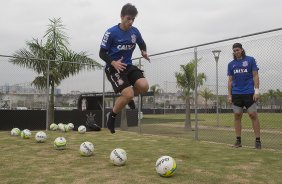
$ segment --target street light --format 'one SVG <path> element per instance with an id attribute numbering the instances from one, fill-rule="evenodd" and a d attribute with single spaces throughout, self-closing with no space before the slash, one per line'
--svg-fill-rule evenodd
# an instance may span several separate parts
<path id="1" fill-rule="evenodd" d="M 219 126 L 219 120 L 218 105 L 218 63 L 219 57 L 221 50 L 213 50 L 212 52 L 214 56 L 216 63 L 216 105 L 217 121 L 217 126 Z"/>

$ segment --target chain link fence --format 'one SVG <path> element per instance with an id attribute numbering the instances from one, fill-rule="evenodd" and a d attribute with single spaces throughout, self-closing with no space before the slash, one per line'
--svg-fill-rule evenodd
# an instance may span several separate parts
<path id="1" fill-rule="evenodd" d="M 144 69 L 146 77 L 149 82 L 154 95 L 149 97 L 142 97 L 142 107 L 143 117 L 139 131 L 143 133 L 193 138 L 200 140 L 229 144 L 233 144 L 235 141 L 234 119 L 231 105 L 227 101 L 228 88 L 227 87 L 227 65 L 233 59 L 232 50 L 233 43 L 238 42 L 242 43 L 247 55 L 253 56 L 256 60 L 259 67 L 260 85 L 261 100 L 258 103 L 258 108 L 261 131 L 261 136 L 263 147 L 273 149 L 282 149 L 282 98 L 281 94 L 282 88 L 281 77 L 282 66 L 281 62 L 282 54 L 282 30 L 278 30 L 240 37 L 196 46 L 156 55 L 151 57 L 152 62 L 148 63 L 142 60 L 141 68 Z M 198 83 L 197 94 L 192 88 L 189 94 L 191 114 L 191 129 L 185 128 L 187 102 L 183 91 L 177 83 L 176 74 L 181 71 L 181 65 L 195 62 L 195 56 L 197 60 L 197 75 L 204 74 L 206 77 L 202 84 Z M 242 119 L 242 142 L 244 146 L 254 147 L 255 136 L 252 127 L 252 122 L 245 112 Z M 219 60 L 217 65 L 212 51 L 220 50 Z"/>
<path id="2" fill-rule="evenodd" d="M 235 133 L 233 125 L 233 114 L 231 106 L 227 101 L 227 63 L 232 60 L 232 44 L 236 42 L 242 43 L 247 55 L 255 57 L 259 68 L 261 100 L 258 104 L 263 148 L 282 149 L 282 100 L 281 91 L 282 65 L 280 61 L 282 57 L 282 30 L 278 30 L 219 41 L 152 55 L 150 63 L 140 58 L 133 60 L 135 64 L 145 71 L 145 75 L 150 85 L 150 94 L 133 98 L 139 111 L 138 120 L 138 126 L 125 128 L 126 130 L 138 132 L 144 134 L 153 134 L 170 136 L 230 144 L 235 141 Z M 46 89 L 36 89 L 32 83 L 38 74 L 31 70 L 9 63 L 10 58 L 2 55 L 0 59 L 1 72 L 0 77 L 0 110 L 45 110 L 49 102 Z M 55 100 L 55 109 L 62 110 L 72 110 L 77 108 L 79 96 L 83 93 L 104 93 L 113 92 L 111 85 L 105 77 L 103 69 L 96 70 L 82 70 L 77 74 L 64 79 L 54 90 Z M 190 93 L 180 88 L 176 75 L 182 71 L 181 66 L 197 61 L 196 70 L 198 75 L 202 74 L 206 77 L 202 81 L 198 81 L 197 91 L 192 85 Z M 243 128 L 242 133 L 242 144 L 248 146 L 254 147 L 254 135 L 251 122 L 247 114 L 244 114 L 242 121 Z M 103 103 L 105 109 L 111 109 L 116 98 L 104 98 Z M 221 50 L 217 65 L 212 50 Z M 65 62 L 66 65 L 82 65 L 77 62 L 69 63 Z M 105 118 L 101 119 L 103 127 L 105 127 Z M 189 105 L 190 113 L 186 110 Z M 48 61 L 37 61 L 46 63 Z M 191 76 L 195 75 L 194 71 Z"/>

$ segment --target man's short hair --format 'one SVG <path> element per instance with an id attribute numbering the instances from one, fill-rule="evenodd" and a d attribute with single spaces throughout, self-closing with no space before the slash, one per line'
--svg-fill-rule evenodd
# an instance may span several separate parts
<path id="1" fill-rule="evenodd" d="M 242 50 L 242 44 L 240 43 L 234 43 L 232 47 L 233 49 L 236 48 L 241 48 Z"/>
<path id="2" fill-rule="evenodd" d="M 122 8 L 121 12 L 121 16 L 125 16 L 128 15 L 133 17 L 137 17 L 135 16 L 139 13 L 138 12 L 135 6 L 130 3 L 125 4 Z"/>

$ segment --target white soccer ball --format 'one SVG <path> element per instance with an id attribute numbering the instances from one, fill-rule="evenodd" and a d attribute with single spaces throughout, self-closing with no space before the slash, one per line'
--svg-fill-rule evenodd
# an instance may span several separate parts
<path id="1" fill-rule="evenodd" d="M 54 123 L 53 122 L 50 126 L 50 130 L 56 131 L 58 129 L 58 125 Z"/>
<path id="2" fill-rule="evenodd" d="M 35 137 L 36 141 L 40 143 L 45 142 L 45 141 L 47 138 L 47 136 L 45 132 L 41 131 L 40 131 L 36 133 Z"/>
<path id="3" fill-rule="evenodd" d="M 31 131 L 27 129 L 24 129 L 21 133 L 21 137 L 24 139 L 29 139 L 31 136 Z"/>
<path id="4" fill-rule="evenodd" d="M 64 132 L 68 132 L 69 130 L 69 129 L 68 125 L 64 124 L 61 123 L 61 125 L 60 123 L 58 127 L 60 131 Z"/>
<path id="5" fill-rule="evenodd" d="M 84 134 L 86 131 L 86 127 L 83 125 L 82 125 L 78 127 L 78 131 L 80 134 Z"/>
<path id="6" fill-rule="evenodd" d="M 57 137 L 54 142 L 54 148 L 58 150 L 62 150 L 65 149 L 67 142 L 65 138 L 63 137 Z"/>
<path id="7" fill-rule="evenodd" d="M 125 164 L 127 160 L 127 155 L 125 150 L 118 148 L 117 148 L 113 150 L 110 155 L 110 159 L 113 164 L 117 166 L 120 166 L 125 165 Z"/>
<path id="8" fill-rule="evenodd" d="M 21 132 L 19 128 L 13 128 L 11 131 L 11 135 L 13 136 L 17 136 L 21 135 Z"/>
<path id="9" fill-rule="evenodd" d="M 80 146 L 80 154 L 83 156 L 91 156 L 93 154 L 94 150 L 94 146 L 91 142 L 85 141 L 87 142 L 83 142 Z"/>
<path id="10" fill-rule="evenodd" d="M 71 123 L 66 124 L 68 125 L 69 130 L 73 130 L 74 126 L 74 125 L 75 124 Z"/>
<path id="11" fill-rule="evenodd" d="M 62 124 L 63 123 L 58 123 L 58 129 Z"/>
<path id="12" fill-rule="evenodd" d="M 156 172 L 161 176 L 165 177 L 169 177 L 173 175 L 175 173 L 177 166 L 175 161 L 172 157 L 168 156 L 163 156 L 159 158 L 156 162 L 155 169 L 156 167 Z"/>

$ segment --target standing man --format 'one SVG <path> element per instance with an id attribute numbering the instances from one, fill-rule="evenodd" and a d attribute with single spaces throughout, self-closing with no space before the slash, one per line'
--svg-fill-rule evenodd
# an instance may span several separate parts
<path id="1" fill-rule="evenodd" d="M 260 125 L 257 112 L 257 106 L 256 102 L 258 101 L 259 97 L 259 78 L 258 71 L 259 69 L 254 58 L 246 55 L 241 43 L 235 43 L 233 46 L 233 52 L 234 60 L 228 64 L 228 101 L 233 104 L 234 120 L 236 137 L 236 141 L 234 147 L 239 148 L 237 147 L 242 147 L 241 140 L 241 130 L 242 128 L 241 121 L 243 113 L 243 107 L 246 107 L 249 116 L 251 120 L 255 135 L 256 138 L 255 143 L 255 149 L 261 149 L 260 132 Z"/>
<path id="2" fill-rule="evenodd" d="M 134 95 L 138 95 L 144 93 L 148 91 L 149 87 L 147 80 L 144 78 L 143 71 L 138 68 L 132 64 L 132 54 L 137 44 L 141 51 L 141 55 L 150 62 L 150 60 L 146 51 L 146 45 L 138 29 L 132 26 L 136 16 L 137 16 L 138 12 L 135 6 L 129 3 L 123 6 L 121 12 L 121 21 L 119 24 L 112 27 L 107 30 L 103 37 L 101 45 L 99 54 L 100 58 L 106 62 L 105 71 L 108 79 L 111 83 L 115 93 L 119 93 L 122 95 L 118 97 L 113 108 L 111 112 L 107 114 L 107 126 L 111 133 L 115 133 L 115 119 L 117 114 L 128 104 L 132 107 L 134 106 L 133 99 Z"/>

